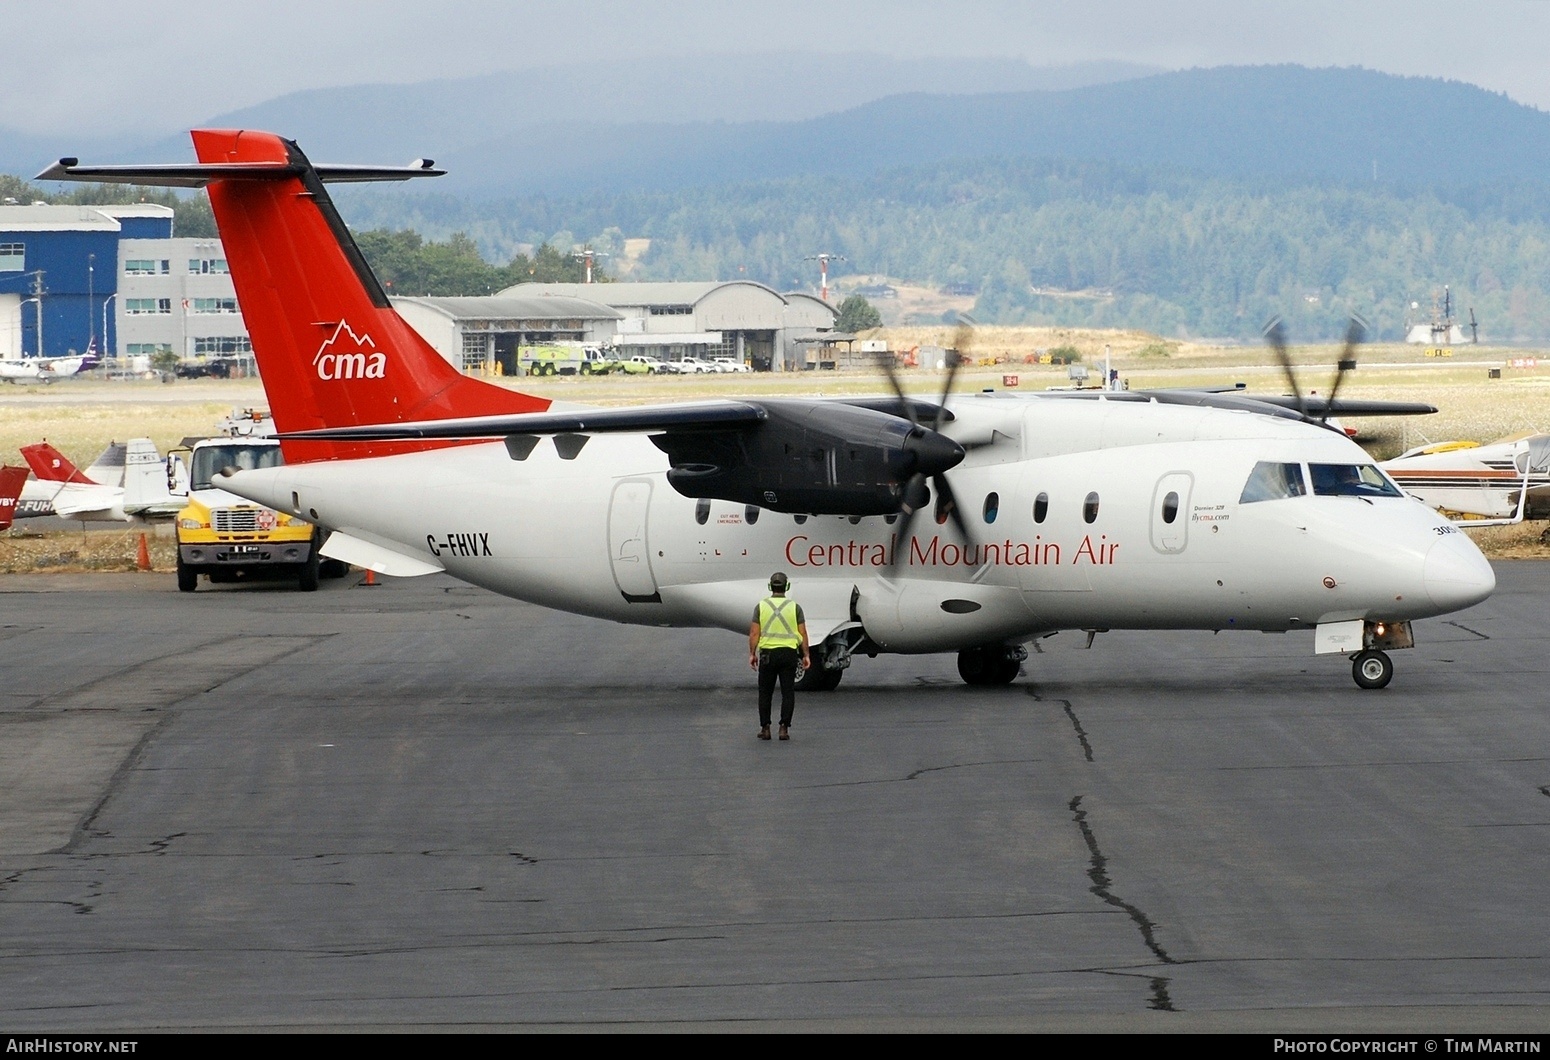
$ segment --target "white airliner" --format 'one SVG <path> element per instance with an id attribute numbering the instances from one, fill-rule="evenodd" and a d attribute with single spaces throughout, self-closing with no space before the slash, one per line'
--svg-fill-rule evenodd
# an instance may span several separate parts
<path id="1" fill-rule="evenodd" d="M 1032 639 L 1063 629 L 1313 630 L 1315 652 L 1349 654 L 1358 685 L 1382 688 L 1393 674 L 1387 649 L 1412 646 L 1410 620 L 1452 612 L 1486 599 L 1496 584 L 1490 564 L 1453 524 L 1402 493 L 1353 442 L 1307 413 L 1234 394 L 1111 392 L 1022 396 L 979 394 L 942 405 L 895 396 L 861 400 L 755 399 L 603 410 L 561 405 L 461 376 L 394 312 L 331 202 L 324 182 L 436 175 L 428 161 L 401 168 L 313 165 L 293 142 L 255 131 L 195 131 L 197 166 L 84 166 L 65 158 L 38 178 L 207 187 L 288 463 L 221 476 L 224 489 L 331 530 L 322 554 L 397 576 L 440 572 L 544 606 L 632 623 L 721 627 L 743 635 L 770 571 L 789 573 L 818 656 L 809 685 L 833 687 L 855 654 L 955 652 L 970 684 L 1011 682 Z M 1346 412 L 1330 396 L 1322 413 Z"/>

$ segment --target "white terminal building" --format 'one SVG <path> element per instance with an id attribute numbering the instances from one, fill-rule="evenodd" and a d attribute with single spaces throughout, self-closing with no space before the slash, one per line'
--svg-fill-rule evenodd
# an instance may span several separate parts
<path id="1" fill-rule="evenodd" d="M 394 306 L 449 362 L 467 371 L 490 371 L 496 364 L 504 374 L 516 374 L 517 347 L 563 340 L 614 348 L 622 356 L 642 354 L 665 360 L 727 357 L 748 363 L 757 369 L 796 370 L 806 365 L 813 340 L 834 329 L 838 311 L 817 297 L 801 293 L 782 294 L 752 281 L 642 283 L 528 283 L 510 287 L 493 296 L 394 298 Z"/>
<path id="2" fill-rule="evenodd" d="M 166 238 L 158 239 L 127 239 L 120 241 L 118 289 L 114 311 L 119 355 L 133 358 L 171 351 L 185 361 L 219 357 L 250 362 L 252 349 L 221 243 L 218 239 Z"/>

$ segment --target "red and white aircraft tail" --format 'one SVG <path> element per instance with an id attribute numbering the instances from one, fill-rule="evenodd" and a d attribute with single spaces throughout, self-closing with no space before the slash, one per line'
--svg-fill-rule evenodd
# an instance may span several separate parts
<path id="1" fill-rule="evenodd" d="M 25 467 L 0 465 L 0 531 L 9 529 L 14 519 L 18 500 L 29 475 L 29 469 Z"/>
<path id="2" fill-rule="evenodd" d="M 200 129 L 191 133 L 202 169 L 209 168 L 208 192 L 261 373 L 267 382 L 275 425 L 281 433 L 339 426 L 543 411 L 551 403 L 461 375 L 396 313 L 327 194 L 323 179 L 352 179 L 312 165 L 293 142 L 266 132 Z M 286 442 L 287 462 L 435 447 L 446 442 L 375 444 L 316 442 Z"/>
<path id="3" fill-rule="evenodd" d="M 46 441 L 21 447 L 20 451 L 34 475 L 40 480 L 91 486 L 100 484 L 86 476 L 67 458 Z"/>
<path id="4" fill-rule="evenodd" d="M 395 312 L 323 186 L 329 182 L 394 181 L 441 174 L 423 159 L 405 168 L 312 164 L 294 142 L 264 131 L 196 130 L 191 133 L 199 163 L 143 166 L 80 166 L 77 159 L 62 159 L 39 178 L 207 188 L 278 432 L 284 434 L 327 428 L 539 412 L 549 408 L 549 400 L 518 393 L 460 374 Z M 445 440 L 350 442 L 291 439 L 282 443 L 288 463 L 404 452 L 460 444 Z"/>

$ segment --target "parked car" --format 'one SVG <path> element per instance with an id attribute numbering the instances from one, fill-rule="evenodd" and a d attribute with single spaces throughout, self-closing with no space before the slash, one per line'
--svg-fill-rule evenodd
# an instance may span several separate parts
<path id="1" fill-rule="evenodd" d="M 698 358 L 686 356 L 678 363 L 680 373 L 691 374 L 715 373 L 719 370 L 710 362 Z"/>
<path id="2" fill-rule="evenodd" d="M 633 355 L 627 359 L 619 362 L 619 370 L 629 374 L 657 374 L 665 371 L 664 363 L 658 359 L 643 355 Z"/>
<path id="3" fill-rule="evenodd" d="M 716 371 L 725 373 L 750 372 L 751 368 L 745 363 L 729 357 L 721 357 L 711 360 Z"/>

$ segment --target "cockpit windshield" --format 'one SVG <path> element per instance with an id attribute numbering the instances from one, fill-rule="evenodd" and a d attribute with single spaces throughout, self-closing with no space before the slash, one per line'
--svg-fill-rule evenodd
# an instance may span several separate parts
<path id="1" fill-rule="evenodd" d="M 1309 464 L 1314 494 L 1318 496 L 1399 497 L 1404 495 L 1373 465 Z"/>
<path id="2" fill-rule="evenodd" d="M 1306 491 L 1301 464 L 1263 461 L 1255 466 L 1240 496 L 1240 503 L 1247 503 L 1272 500 L 1305 495 Z"/>
<path id="3" fill-rule="evenodd" d="M 190 477 L 192 490 L 211 489 L 213 476 L 228 467 L 234 467 L 240 470 L 249 470 L 282 466 L 283 458 L 280 447 L 276 445 L 256 445 L 241 443 L 235 443 L 228 445 L 209 446 L 197 450 L 193 455 Z"/>

